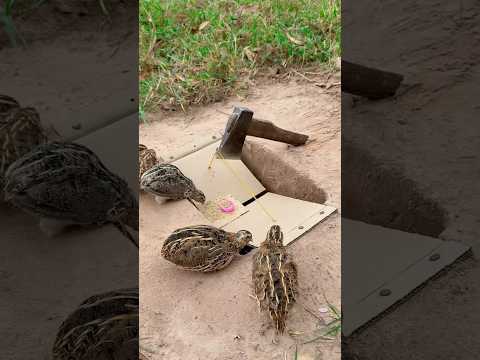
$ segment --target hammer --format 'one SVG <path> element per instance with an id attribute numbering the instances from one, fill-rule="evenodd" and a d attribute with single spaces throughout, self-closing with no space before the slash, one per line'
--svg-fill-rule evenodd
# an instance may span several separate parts
<path id="1" fill-rule="evenodd" d="M 308 136 L 279 128 L 271 122 L 253 118 L 253 111 L 243 107 L 235 107 L 232 114 L 229 118 L 219 147 L 217 151 L 221 153 L 224 158 L 229 159 L 240 159 L 243 146 L 247 135 L 285 143 L 297 146 L 305 144 L 308 139 Z"/>

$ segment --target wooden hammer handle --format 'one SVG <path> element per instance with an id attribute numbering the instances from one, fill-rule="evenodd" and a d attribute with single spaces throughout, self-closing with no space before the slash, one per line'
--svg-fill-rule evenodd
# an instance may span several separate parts
<path id="1" fill-rule="evenodd" d="M 250 125 L 248 129 L 247 135 L 251 136 L 258 137 L 281 142 L 297 146 L 305 144 L 308 139 L 307 135 L 297 133 L 282 129 L 276 126 L 271 122 L 254 118 L 253 118 Z"/>
<path id="2" fill-rule="evenodd" d="M 342 59 L 342 91 L 348 93 L 365 97 L 372 99 L 381 99 L 392 96 L 395 94 L 400 85 L 403 80 L 403 75 L 367 67 L 346 61 Z"/>

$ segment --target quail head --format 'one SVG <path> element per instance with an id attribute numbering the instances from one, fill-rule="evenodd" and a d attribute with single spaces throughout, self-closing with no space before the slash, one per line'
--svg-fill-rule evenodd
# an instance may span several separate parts
<path id="1" fill-rule="evenodd" d="M 177 200 L 182 199 L 186 199 L 194 205 L 193 200 L 201 203 L 205 203 L 205 195 L 201 190 L 197 189 L 192 180 L 185 176 L 177 166 L 165 163 L 155 165 L 143 174 L 140 185 L 144 191 L 154 194 L 157 198 L 164 198 Z"/>
<path id="2" fill-rule="evenodd" d="M 144 145 L 143 144 L 139 144 L 138 148 L 139 156 L 139 180 L 140 180 L 143 173 L 158 163 L 159 161 L 156 154 L 154 150 L 148 148 Z"/>
<path id="3" fill-rule="evenodd" d="M 40 145 L 46 143 L 48 139 L 46 131 L 42 125 L 38 114 L 35 109 L 30 107 L 22 108 L 16 100 L 11 97 L 4 95 L 0 95 L 0 145 L 1 149 L 0 154 L 0 187 L 2 187 L 5 174 L 9 166 L 16 160 Z"/>

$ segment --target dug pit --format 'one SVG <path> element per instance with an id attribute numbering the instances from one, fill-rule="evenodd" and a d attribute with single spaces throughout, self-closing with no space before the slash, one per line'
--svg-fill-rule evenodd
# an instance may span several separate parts
<path id="1" fill-rule="evenodd" d="M 342 283 L 344 287 L 342 304 L 344 314 L 342 329 L 343 336 L 349 336 L 369 326 L 374 320 L 382 317 L 385 312 L 395 307 L 431 278 L 460 258 L 468 251 L 468 247 L 453 241 L 442 241 L 437 238 L 445 230 L 446 212 L 437 202 L 424 195 L 416 183 L 404 175 L 403 171 L 390 167 L 376 159 L 371 153 L 360 147 L 344 142 L 342 146 L 342 246 Z"/>
<path id="2" fill-rule="evenodd" d="M 322 204 L 326 203 L 327 197 L 325 191 L 321 188 L 307 175 L 302 173 L 291 165 L 283 160 L 282 157 L 266 146 L 259 143 L 247 141 L 243 147 L 241 159 L 248 168 L 263 185 L 267 191 L 292 198 Z"/>
<path id="3" fill-rule="evenodd" d="M 399 171 L 382 165 L 367 151 L 353 145 L 343 143 L 342 148 L 342 200 L 343 217 L 389 228 L 433 237 L 437 237 L 445 230 L 446 216 L 444 209 L 433 200 L 423 195 L 418 188 L 414 181 L 407 178 Z"/>

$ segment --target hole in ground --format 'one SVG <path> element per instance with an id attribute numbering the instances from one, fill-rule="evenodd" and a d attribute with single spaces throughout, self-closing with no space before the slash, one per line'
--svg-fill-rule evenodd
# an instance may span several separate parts
<path id="1" fill-rule="evenodd" d="M 296 169 L 287 163 L 278 155 L 274 152 L 261 144 L 246 141 L 243 148 L 241 159 L 244 163 L 269 192 L 297 199 L 324 204 L 327 198 L 325 191 L 318 186 L 313 180 Z"/>
<path id="2" fill-rule="evenodd" d="M 366 151 L 350 144 L 342 143 L 342 191 L 341 195 L 342 209 L 342 216 L 355 220 L 413 233 L 436 237 L 445 229 L 446 215 L 444 209 L 433 200 L 428 198 L 421 194 L 415 182 L 405 177 L 399 170 L 388 169 Z"/>

